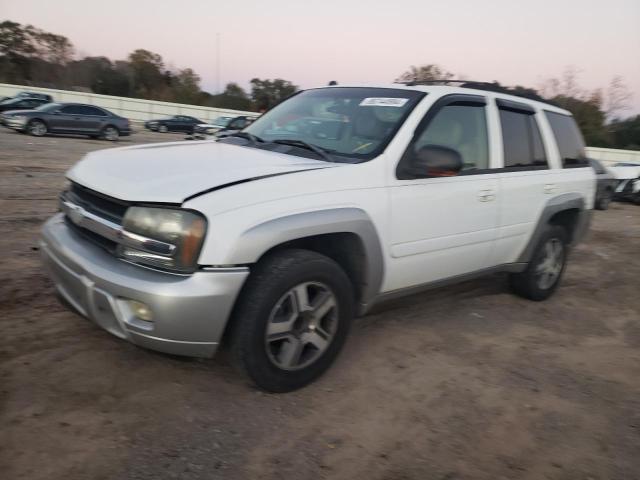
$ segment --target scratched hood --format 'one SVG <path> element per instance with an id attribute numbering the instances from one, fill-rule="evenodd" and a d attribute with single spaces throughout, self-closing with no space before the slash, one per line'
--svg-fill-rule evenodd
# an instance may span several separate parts
<path id="1" fill-rule="evenodd" d="M 337 167 L 337 164 L 253 148 L 221 143 L 204 141 L 206 142 L 179 142 L 100 150 L 89 154 L 68 171 L 67 177 L 72 181 L 96 191 L 121 200 L 143 202 L 181 203 L 186 199 L 206 191 L 236 183 L 276 175 L 289 174 L 312 169 Z"/>

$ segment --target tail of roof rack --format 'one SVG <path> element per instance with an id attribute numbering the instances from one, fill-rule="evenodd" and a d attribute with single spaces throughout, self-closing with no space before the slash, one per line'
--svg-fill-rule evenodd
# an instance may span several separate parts
<path id="1" fill-rule="evenodd" d="M 453 79 L 444 79 L 442 80 L 408 81 L 397 81 L 393 83 L 403 84 L 408 86 L 427 85 L 456 86 L 463 88 L 469 88 L 507 94 L 540 102 L 555 106 L 560 106 L 540 96 L 535 90 L 520 86 L 512 87 L 508 87 L 501 85 L 497 82 L 487 82 Z"/>

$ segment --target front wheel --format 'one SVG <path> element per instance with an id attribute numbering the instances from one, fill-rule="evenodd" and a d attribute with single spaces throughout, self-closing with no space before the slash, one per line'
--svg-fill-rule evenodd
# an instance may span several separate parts
<path id="1" fill-rule="evenodd" d="M 312 382 L 328 369 L 342 348 L 347 337 L 354 311 L 354 300 L 353 289 L 349 279 L 339 265 L 329 258 L 311 251 L 292 249 L 272 254 L 256 266 L 243 291 L 232 320 L 231 351 L 235 362 L 260 388 L 272 392 L 288 392 L 302 387 Z"/>
<path id="2" fill-rule="evenodd" d="M 119 138 L 119 131 L 116 127 L 110 126 L 106 126 L 102 131 L 102 138 L 108 141 L 117 141 Z"/>
<path id="3" fill-rule="evenodd" d="M 165 125 L 161 125 L 158 127 L 158 131 L 161 133 L 167 133 L 168 131 L 168 127 Z"/>
<path id="4" fill-rule="evenodd" d="M 41 137 L 47 134 L 48 130 L 47 125 L 43 121 L 39 120 L 31 120 L 27 126 L 28 133 L 34 136 Z"/>
<path id="5" fill-rule="evenodd" d="M 542 235 L 534 251 L 532 258 L 525 271 L 510 275 L 510 284 L 513 291 L 520 296 L 536 301 L 544 300 L 551 296 L 557 288 L 566 264 L 567 254 L 567 232 L 563 227 L 556 225 L 548 225 Z"/>

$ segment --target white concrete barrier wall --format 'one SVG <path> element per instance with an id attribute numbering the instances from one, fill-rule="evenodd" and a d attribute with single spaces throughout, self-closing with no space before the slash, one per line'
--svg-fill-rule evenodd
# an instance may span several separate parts
<path id="1" fill-rule="evenodd" d="M 640 151 L 615 149 L 595 147 L 587 147 L 586 150 L 588 157 L 599 160 L 604 164 L 609 166 L 616 163 L 621 162 L 639 164 L 640 166 Z"/>
<path id="2" fill-rule="evenodd" d="M 103 107 L 117 114 L 133 121 L 144 121 L 164 116 L 177 115 L 189 115 L 207 122 L 221 116 L 233 116 L 244 115 L 257 116 L 257 112 L 251 112 L 191 105 L 113 96 L 81 92 L 0 83 L 0 96 L 14 96 L 22 91 L 45 93 L 50 95 L 58 102 L 71 102 L 89 104 Z"/>

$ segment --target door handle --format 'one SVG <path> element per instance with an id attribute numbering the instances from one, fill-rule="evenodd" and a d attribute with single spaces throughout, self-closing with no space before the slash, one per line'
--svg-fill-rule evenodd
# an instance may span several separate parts
<path id="1" fill-rule="evenodd" d="M 545 184 L 544 187 L 544 193 L 546 194 L 550 194 L 556 191 L 557 189 L 557 185 L 553 184 Z"/>
<path id="2" fill-rule="evenodd" d="M 484 202 L 493 201 L 495 198 L 495 191 L 491 189 L 485 189 L 487 190 L 482 190 L 478 192 L 477 197 L 479 201 Z"/>

